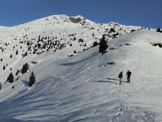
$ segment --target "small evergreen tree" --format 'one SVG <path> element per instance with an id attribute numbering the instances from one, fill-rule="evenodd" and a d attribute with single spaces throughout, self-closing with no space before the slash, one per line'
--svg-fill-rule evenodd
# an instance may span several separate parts
<path id="1" fill-rule="evenodd" d="M 8 77 L 6 81 L 10 82 L 8 83 L 13 83 L 14 81 L 14 77 L 12 73 L 13 72 L 11 72 Z"/>
<path id="2" fill-rule="evenodd" d="M 22 68 L 21 71 L 22 74 L 26 73 L 28 71 L 29 67 L 30 66 L 26 63 L 25 63 Z"/>
<path id="3" fill-rule="evenodd" d="M 4 71 L 6 68 L 4 64 L 3 69 Z"/>
<path id="4" fill-rule="evenodd" d="M 73 40 L 74 42 L 76 39 L 76 37 L 74 37 Z"/>
<path id="5" fill-rule="evenodd" d="M 15 74 L 17 76 L 20 72 L 20 70 L 17 70 Z"/>
<path id="6" fill-rule="evenodd" d="M 103 54 L 107 51 L 106 50 L 108 47 L 107 43 L 105 39 L 105 38 L 104 34 L 103 36 L 100 40 L 99 51 L 99 53 Z"/>
<path id="7" fill-rule="evenodd" d="M 16 55 L 18 55 L 18 50 L 16 50 Z"/>
<path id="8" fill-rule="evenodd" d="M 162 32 L 160 28 L 159 27 L 155 30 L 158 32 Z"/>
<path id="9" fill-rule="evenodd" d="M 31 87 L 32 87 L 33 84 L 35 84 L 36 78 L 33 72 L 32 71 L 29 81 L 28 86 Z"/>
<path id="10" fill-rule="evenodd" d="M 10 58 L 12 58 L 12 54 L 11 53 Z"/>

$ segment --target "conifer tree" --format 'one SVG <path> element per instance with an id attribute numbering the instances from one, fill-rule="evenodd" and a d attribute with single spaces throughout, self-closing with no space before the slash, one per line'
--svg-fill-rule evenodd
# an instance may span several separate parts
<path id="1" fill-rule="evenodd" d="M 105 37 L 105 35 L 102 35 L 104 36 L 100 39 L 99 52 L 99 53 L 103 54 L 107 51 L 106 50 L 108 47 Z"/>
<path id="2" fill-rule="evenodd" d="M 14 81 L 14 77 L 12 73 L 13 72 L 11 72 L 8 77 L 6 81 L 10 82 L 8 83 L 13 83 Z"/>
<path id="3" fill-rule="evenodd" d="M 3 69 L 4 71 L 6 68 L 4 64 Z"/>
<path id="4" fill-rule="evenodd" d="M 33 72 L 32 71 L 29 81 L 28 86 L 31 87 L 32 87 L 33 84 L 35 84 L 36 78 Z"/>
<path id="5" fill-rule="evenodd" d="M 22 68 L 21 71 L 22 74 L 26 73 L 29 69 L 29 65 L 26 63 L 25 63 Z"/>

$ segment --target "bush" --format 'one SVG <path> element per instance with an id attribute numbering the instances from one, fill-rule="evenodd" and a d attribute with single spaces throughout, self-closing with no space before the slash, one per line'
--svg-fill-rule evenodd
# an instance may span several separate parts
<path id="1" fill-rule="evenodd" d="M 93 47 L 97 46 L 98 44 L 96 40 L 93 44 Z"/>
<path id="2" fill-rule="evenodd" d="M 115 29 L 114 28 L 110 28 L 109 34 L 110 33 L 115 32 Z"/>
<path id="3" fill-rule="evenodd" d="M 27 56 L 28 54 L 28 52 L 25 52 L 25 54 L 22 54 L 22 56 L 23 58 Z"/>
<path id="4" fill-rule="evenodd" d="M 20 72 L 20 70 L 17 70 L 15 74 L 17 76 Z"/>
<path id="5" fill-rule="evenodd" d="M 69 18 L 71 22 L 76 23 L 78 23 L 82 21 L 83 20 L 79 17 L 77 18 L 71 17 Z"/>
<path id="6" fill-rule="evenodd" d="M 160 28 L 159 27 L 155 30 L 158 32 L 162 32 Z"/>
<path id="7" fill-rule="evenodd" d="M 29 81 L 28 86 L 31 87 L 32 87 L 33 84 L 35 84 L 36 78 L 33 72 L 32 71 Z"/>
<path id="8" fill-rule="evenodd" d="M 75 53 L 77 53 L 75 49 L 74 52 Z"/>
<path id="9" fill-rule="evenodd" d="M 133 30 L 132 28 L 131 33 L 135 32 L 134 28 Z"/>
<path id="10" fill-rule="evenodd" d="M 80 44 L 80 42 L 84 42 L 84 40 L 80 38 L 78 41 Z"/>

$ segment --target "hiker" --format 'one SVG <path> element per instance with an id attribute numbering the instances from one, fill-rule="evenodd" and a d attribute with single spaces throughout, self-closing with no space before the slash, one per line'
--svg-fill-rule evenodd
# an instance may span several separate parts
<path id="1" fill-rule="evenodd" d="M 127 82 L 130 83 L 131 71 L 128 70 L 126 74 L 127 76 Z"/>
<path id="2" fill-rule="evenodd" d="M 119 85 L 121 85 L 122 84 L 123 72 L 121 71 L 118 76 L 119 80 L 120 78 Z"/>

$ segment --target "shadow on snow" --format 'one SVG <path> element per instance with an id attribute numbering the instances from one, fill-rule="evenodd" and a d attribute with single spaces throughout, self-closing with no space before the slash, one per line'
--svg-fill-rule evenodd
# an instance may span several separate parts
<path id="1" fill-rule="evenodd" d="M 112 78 L 107 78 L 104 80 L 92 81 L 95 82 L 106 83 L 119 84 L 120 79 Z M 121 82 L 127 83 L 127 81 L 123 81 Z"/>

